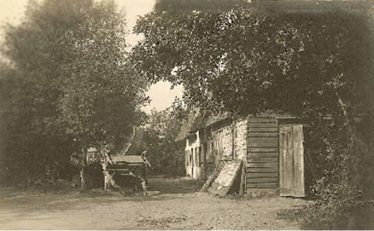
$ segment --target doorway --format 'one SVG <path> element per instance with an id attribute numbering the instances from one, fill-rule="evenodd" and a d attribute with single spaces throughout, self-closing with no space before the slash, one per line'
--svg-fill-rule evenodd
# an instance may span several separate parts
<path id="1" fill-rule="evenodd" d="M 304 174 L 304 144 L 303 125 L 282 125 L 280 128 L 279 140 L 280 162 L 280 185 L 280 196 L 301 197 L 305 197 Z"/>

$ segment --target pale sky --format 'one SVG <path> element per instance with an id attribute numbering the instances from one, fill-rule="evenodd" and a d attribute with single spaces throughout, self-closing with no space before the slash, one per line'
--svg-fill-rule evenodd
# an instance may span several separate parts
<path id="1" fill-rule="evenodd" d="M 150 87 L 147 94 L 151 97 L 151 102 L 149 106 L 144 108 L 145 112 L 150 112 L 151 109 L 154 108 L 158 110 L 162 110 L 171 105 L 175 97 L 182 97 L 182 87 L 177 87 L 172 90 L 170 88 L 170 83 L 164 82 L 160 82 Z M 137 17 L 145 14 L 152 11 L 155 0 L 115 0 L 119 7 L 125 9 L 126 16 L 127 22 L 128 27 L 131 28 L 135 25 Z M 2 26 L 8 22 L 12 24 L 16 24 L 20 22 L 23 16 L 28 0 L 0 0 L 0 26 Z M 135 34 L 130 34 L 128 38 L 128 42 L 132 45 L 136 44 L 136 42 L 142 38 L 134 35 Z M 0 31 L 0 38 L 3 34 L 2 28 Z M 0 41 L 2 41 L 1 37 Z"/>

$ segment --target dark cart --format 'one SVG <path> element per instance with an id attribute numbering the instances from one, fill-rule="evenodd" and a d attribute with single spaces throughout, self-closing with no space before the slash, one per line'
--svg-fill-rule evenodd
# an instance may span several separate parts
<path id="1" fill-rule="evenodd" d="M 147 168 L 149 165 L 149 163 L 143 155 L 111 155 L 111 163 L 107 167 L 108 173 L 112 176 L 116 183 L 122 186 L 129 185 L 134 186 L 134 189 L 143 191 L 144 192 L 146 191 L 147 175 Z"/>

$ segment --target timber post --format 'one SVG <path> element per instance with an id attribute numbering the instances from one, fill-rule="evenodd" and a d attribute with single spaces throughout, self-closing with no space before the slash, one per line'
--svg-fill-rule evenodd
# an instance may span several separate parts
<path id="1" fill-rule="evenodd" d="M 84 152 L 83 165 L 80 171 L 81 186 L 81 190 L 86 190 L 87 188 L 87 183 L 86 170 L 85 172 L 88 161 L 87 160 L 87 151 L 85 150 Z"/>

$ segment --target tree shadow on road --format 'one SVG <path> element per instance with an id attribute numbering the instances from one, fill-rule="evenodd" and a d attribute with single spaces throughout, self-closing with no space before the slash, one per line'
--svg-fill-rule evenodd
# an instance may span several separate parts
<path id="1" fill-rule="evenodd" d="M 84 191 L 72 190 L 74 191 L 49 192 L 34 190 L 30 191 L 26 190 L 18 190 L 14 188 L 2 189 L 0 191 L 0 202 L 3 208 L 10 212 L 19 213 L 21 214 L 31 212 L 38 210 L 59 211 L 69 208 L 83 209 L 88 205 L 93 204 L 108 204 L 123 201 L 129 201 L 138 202 L 149 201 L 172 200 L 178 198 L 178 194 L 194 193 L 199 189 L 202 183 L 197 181 L 186 178 L 163 178 L 159 177 L 149 179 L 149 195 L 144 197 L 142 193 L 127 193 L 125 197 L 114 191 L 105 191 L 102 189 L 95 189 Z"/>

